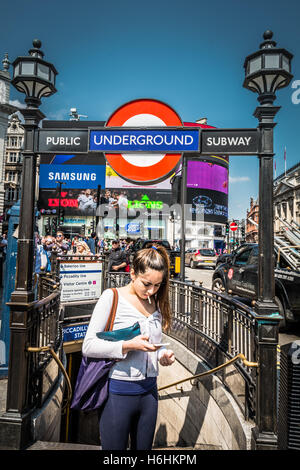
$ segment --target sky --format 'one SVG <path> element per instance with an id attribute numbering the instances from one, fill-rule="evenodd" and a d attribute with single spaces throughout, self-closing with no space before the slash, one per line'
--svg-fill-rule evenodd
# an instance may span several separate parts
<path id="1" fill-rule="evenodd" d="M 56 84 L 57 94 L 43 99 L 41 109 L 48 119 L 69 119 L 70 108 L 76 107 L 79 114 L 88 116 L 88 120 L 106 121 L 118 107 L 134 99 L 145 98 L 157 99 L 170 105 L 179 115 L 182 121 L 193 121 L 206 116 L 208 124 L 220 128 L 255 128 L 258 123 L 253 114 L 258 103 L 256 95 L 243 87 L 245 57 L 259 49 L 264 31 L 271 29 L 278 47 L 285 48 L 294 55 L 292 66 L 293 79 L 288 87 L 278 91 L 274 105 L 282 106 L 275 119 L 274 146 L 277 176 L 284 172 L 284 150 L 286 146 L 286 165 L 288 169 L 300 161 L 300 0 L 216 0 L 209 2 L 198 0 L 118 0 L 52 1 L 15 0 L 1 4 L 2 21 L 0 31 L 0 60 L 7 52 L 11 63 L 17 56 L 27 55 L 35 37 L 41 40 L 45 59 L 54 64 L 58 72 Z M 251 199 L 258 197 L 258 158 L 254 156 L 234 156 L 230 158 L 229 183 L 229 218 L 244 219 Z M 24 96 L 12 88 L 10 97 L 13 104 L 24 103 Z"/>

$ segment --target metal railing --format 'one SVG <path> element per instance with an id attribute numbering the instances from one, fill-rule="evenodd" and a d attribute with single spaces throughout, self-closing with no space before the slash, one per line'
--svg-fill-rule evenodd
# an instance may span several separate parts
<path id="1" fill-rule="evenodd" d="M 212 368 L 217 367 L 225 362 L 226 358 L 231 360 L 239 354 L 243 354 L 250 362 L 256 361 L 256 355 L 254 338 L 255 314 L 252 309 L 225 294 L 220 294 L 202 287 L 174 280 L 170 280 L 170 300 L 173 317 L 171 327 L 167 333 L 183 344 L 191 351 L 203 359 Z M 253 418 L 255 414 L 255 371 L 244 363 L 235 363 L 228 373 L 223 371 L 220 377 L 225 384 L 229 386 L 237 372 L 239 377 L 235 377 L 235 386 L 230 388 L 246 418 Z"/>
<path id="2" fill-rule="evenodd" d="M 235 362 L 228 371 L 219 372 L 219 377 L 231 390 L 246 419 L 255 417 L 255 404 L 256 372 L 247 362 L 255 362 L 257 358 L 254 336 L 255 321 L 257 316 L 252 309 L 226 294 L 221 294 L 194 284 L 179 281 L 171 279 L 170 284 L 170 299 L 172 315 L 172 324 L 167 334 L 180 342 L 188 349 L 205 361 L 211 369 L 224 363 L 226 359 L 231 360 L 240 353 L 248 360 L 244 362 Z M 120 287 L 127 284 L 130 280 L 129 273 L 116 273 L 108 272 L 106 276 L 105 287 Z"/>
<path id="3" fill-rule="evenodd" d="M 60 293 L 58 280 L 51 278 L 46 275 L 42 275 L 39 280 L 39 290 L 40 300 L 34 303 L 32 309 L 32 327 L 29 333 L 28 347 L 34 349 L 28 357 L 28 365 L 29 369 L 28 380 L 28 406 L 34 406 L 41 407 L 48 395 L 57 377 L 58 373 L 51 374 L 52 378 L 46 386 L 44 378 L 46 370 L 50 364 L 52 357 L 49 348 L 58 355 L 62 345 L 62 330 L 59 323 L 60 307 Z"/>

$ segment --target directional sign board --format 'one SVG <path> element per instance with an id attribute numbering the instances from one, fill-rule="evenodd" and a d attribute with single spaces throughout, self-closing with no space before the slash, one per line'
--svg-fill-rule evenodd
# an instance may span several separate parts
<path id="1" fill-rule="evenodd" d="M 88 133 L 87 129 L 40 129 L 38 135 L 38 146 L 37 153 L 57 153 L 70 154 L 79 153 L 87 153 L 88 149 Z"/>
<path id="2" fill-rule="evenodd" d="M 152 153 L 157 152 L 161 153 L 188 152 L 199 152 L 199 128 L 173 128 L 169 127 L 165 128 L 150 129 L 122 128 L 117 128 L 90 130 L 89 145 L 89 150 L 94 151 L 107 153 L 142 152 L 148 152 Z"/>
<path id="3" fill-rule="evenodd" d="M 233 221 L 230 225 L 230 230 L 232 231 L 236 231 L 238 229 L 238 225 L 234 222 Z"/>
<path id="4" fill-rule="evenodd" d="M 200 153 L 203 155 L 210 155 L 214 154 L 221 155 L 254 155 L 259 153 L 259 138 L 260 134 L 258 129 L 201 129 L 201 148 Z"/>

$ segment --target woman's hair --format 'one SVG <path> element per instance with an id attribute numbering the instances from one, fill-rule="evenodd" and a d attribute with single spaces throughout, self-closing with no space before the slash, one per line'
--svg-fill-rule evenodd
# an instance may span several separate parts
<path id="1" fill-rule="evenodd" d="M 171 320 L 171 311 L 169 297 L 169 280 L 170 262 L 168 253 L 164 247 L 155 244 L 151 247 L 140 250 L 135 254 L 132 264 L 132 268 L 135 274 L 144 274 L 149 268 L 163 273 L 163 280 L 156 294 L 157 301 L 162 315 L 162 324 L 164 331 L 169 328 Z"/>

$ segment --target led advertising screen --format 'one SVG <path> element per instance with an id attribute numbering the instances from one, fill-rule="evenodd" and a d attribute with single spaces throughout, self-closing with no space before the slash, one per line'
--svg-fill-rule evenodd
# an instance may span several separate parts
<path id="1" fill-rule="evenodd" d="M 118 176 L 116 172 L 108 165 L 106 165 L 105 187 L 108 188 L 137 189 L 137 188 L 142 189 L 148 190 L 149 188 L 154 190 L 155 189 L 164 189 L 171 190 L 170 177 L 161 182 L 148 185 L 139 185 L 129 182 Z"/>
<path id="2" fill-rule="evenodd" d="M 187 170 L 187 203 L 191 205 L 190 211 L 193 218 L 199 217 L 208 222 L 219 223 L 226 223 L 228 216 L 228 171 L 225 167 L 211 163 L 200 161 L 188 161 Z"/>
<path id="3" fill-rule="evenodd" d="M 197 188 L 218 191 L 228 194 L 228 171 L 225 167 L 215 164 L 206 162 L 198 161 L 187 161 L 187 188 Z"/>
<path id="4" fill-rule="evenodd" d="M 105 181 L 105 165 L 79 164 L 69 164 L 72 156 L 59 155 L 53 156 L 52 163 L 41 163 L 39 170 L 39 193 L 38 210 L 51 210 L 52 215 L 58 214 L 59 207 L 64 208 L 64 215 L 81 216 L 94 216 L 97 206 L 97 196 L 98 184 L 104 189 Z M 59 191 L 60 184 L 61 182 L 61 191 Z"/>

